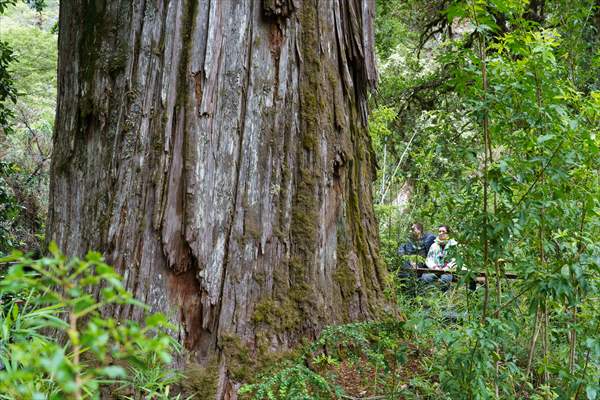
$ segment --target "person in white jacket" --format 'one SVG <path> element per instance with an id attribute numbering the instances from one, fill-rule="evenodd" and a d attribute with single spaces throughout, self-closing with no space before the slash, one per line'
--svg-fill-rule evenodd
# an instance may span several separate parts
<path id="1" fill-rule="evenodd" d="M 426 264 L 428 268 L 436 270 L 452 270 L 455 266 L 455 259 L 447 260 L 448 250 L 457 243 L 454 239 L 450 239 L 449 236 L 450 231 L 448 225 L 440 225 L 438 229 L 438 235 L 428 252 L 426 260 Z M 437 275 L 433 273 L 421 275 L 421 280 L 429 283 L 434 281 L 437 277 Z M 452 274 L 448 273 L 440 276 L 439 280 L 444 284 L 452 282 L 453 278 Z"/>

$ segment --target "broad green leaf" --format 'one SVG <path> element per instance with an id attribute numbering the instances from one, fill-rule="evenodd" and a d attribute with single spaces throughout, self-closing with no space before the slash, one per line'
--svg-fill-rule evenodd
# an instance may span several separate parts
<path id="1" fill-rule="evenodd" d="M 545 134 L 547 135 L 543 135 L 537 138 L 537 144 L 541 144 L 549 140 L 550 140 L 556 136 L 553 134 Z"/>
<path id="2" fill-rule="evenodd" d="M 113 379 L 120 378 L 124 378 L 128 375 L 127 374 L 124 368 L 120 366 L 115 365 L 112 365 L 101 368 L 99 371 L 100 374 L 108 377 Z"/>

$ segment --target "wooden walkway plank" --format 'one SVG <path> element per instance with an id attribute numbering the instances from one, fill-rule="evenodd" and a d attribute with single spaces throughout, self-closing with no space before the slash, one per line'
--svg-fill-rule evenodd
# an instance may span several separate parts
<path id="1" fill-rule="evenodd" d="M 467 274 L 468 270 L 464 269 L 460 271 L 454 270 L 445 270 L 425 268 L 413 268 L 411 269 L 403 269 L 402 272 L 413 272 L 420 276 L 427 273 L 432 273 L 438 276 L 445 274 L 455 274 L 458 272 Z M 514 273 L 510 272 L 503 273 L 503 277 L 507 279 L 518 279 L 518 275 Z M 485 278 L 487 273 L 480 271 L 473 274 L 477 277 L 481 277 Z"/>

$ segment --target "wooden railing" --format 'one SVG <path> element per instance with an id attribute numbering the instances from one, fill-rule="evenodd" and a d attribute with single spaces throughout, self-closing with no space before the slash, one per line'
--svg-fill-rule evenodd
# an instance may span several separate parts
<path id="1" fill-rule="evenodd" d="M 428 273 L 432 273 L 438 276 L 449 273 L 453 274 L 458 272 L 454 269 L 450 269 L 444 270 L 439 269 L 421 268 L 413 268 L 411 269 L 403 269 L 402 272 L 410 272 L 412 271 L 419 276 Z M 501 276 L 507 279 L 517 279 L 518 275 L 514 273 L 508 272 L 504 272 Z M 474 274 L 475 277 L 484 278 L 486 277 L 486 273 L 482 271 L 476 272 Z M 468 271 L 464 268 L 460 273 L 465 273 Z"/>

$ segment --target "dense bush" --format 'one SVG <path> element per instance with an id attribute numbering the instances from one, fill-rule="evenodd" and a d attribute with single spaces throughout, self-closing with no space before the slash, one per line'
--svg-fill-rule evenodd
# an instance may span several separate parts
<path id="1" fill-rule="evenodd" d="M 178 345 L 165 331 L 169 326 L 164 316 L 157 314 L 148 315 L 143 324 L 113 318 L 111 311 L 116 307 L 147 307 L 134 299 L 123 287 L 120 276 L 104 262 L 98 253 L 89 252 L 84 259 L 73 258 L 67 259 L 55 246 L 50 245 L 51 256 L 39 259 L 31 259 L 18 252 L 0 260 L 0 399 L 98 399 L 103 391 L 109 390 L 118 398 L 169 398 L 170 387 L 180 376 L 168 367 L 172 360 L 171 354 L 178 350 Z"/>
<path id="2" fill-rule="evenodd" d="M 56 0 L 36 1 L 0 0 L 0 131 L 0 254 L 6 253 L 13 248 L 39 252 L 47 212 L 48 180 L 56 99 L 57 35 L 52 29 L 58 17 L 58 4 Z"/>

